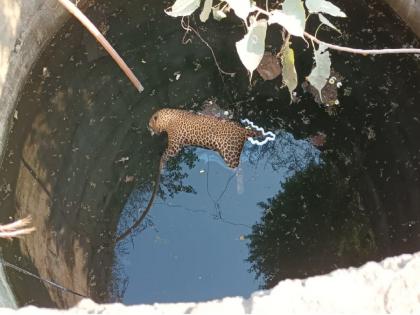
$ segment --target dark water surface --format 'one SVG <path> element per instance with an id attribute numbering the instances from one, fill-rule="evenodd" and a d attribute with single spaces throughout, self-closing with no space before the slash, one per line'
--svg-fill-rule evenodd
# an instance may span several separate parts
<path id="1" fill-rule="evenodd" d="M 120 300 L 126 303 L 193 301 L 248 294 L 261 287 L 269 288 L 284 278 L 304 277 L 420 249 L 420 140 L 420 60 L 414 56 L 386 56 L 368 57 L 332 52 L 333 69 L 343 77 L 337 106 L 328 108 L 317 104 L 309 94 L 297 89 L 301 101 L 290 105 L 287 89 L 280 89 L 280 80 L 264 81 L 255 73 L 251 86 L 235 51 L 234 43 L 242 37 L 245 28 L 235 18 L 203 24 L 191 18 L 191 23 L 211 45 L 223 69 L 237 74 L 232 78 L 220 74 L 207 47 L 190 33 L 185 37 L 179 21 L 164 15 L 163 10 L 171 4 L 149 1 L 105 1 L 89 9 L 87 13 L 106 35 L 145 85 L 145 92 L 138 94 L 113 62 L 79 24 L 72 20 L 58 34 L 36 64 L 21 96 L 0 177 L 0 223 L 31 214 L 37 230 L 33 235 L 11 242 L 2 241 L 2 255 L 6 260 L 101 302 Z M 186 108 L 199 111 L 210 106 L 237 119 L 248 118 L 277 134 L 277 140 L 261 148 L 246 144 L 238 171 L 228 169 L 217 153 L 191 147 L 169 162 L 161 178 L 160 193 L 144 224 L 126 240 L 114 246 L 111 241 L 137 218 L 150 197 L 160 156 L 166 144 L 165 137 L 151 137 L 146 124 L 154 111 L 164 107 Z M 338 39 L 334 33 L 320 31 L 320 37 L 348 46 L 380 48 L 385 47 L 419 46 L 419 42 L 385 6 L 374 1 L 344 1 L 335 1 L 350 17 L 336 22 L 344 34 Z M 6 271 L 19 304 L 68 307 L 77 302 L 79 298 L 11 270 Z M 304 41 L 295 40 L 297 71 L 304 77 L 310 72 L 312 57 Z M 268 33 L 267 50 L 278 50 L 280 34 L 274 26 Z"/>

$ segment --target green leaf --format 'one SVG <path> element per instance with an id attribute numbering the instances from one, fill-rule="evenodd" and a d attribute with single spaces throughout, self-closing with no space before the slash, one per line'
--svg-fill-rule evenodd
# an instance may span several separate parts
<path id="1" fill-rule="evenodd" d="M 264 54 L 265 48 L 265 40 L 267 28 L 267 20 L 262 19 L 257 21 L 254 20 L 252 21 L 247 33 L 240 41 L 236 42 L 237 51 L 241 61 L 251 74 L 250 78 L 252 77 L 252 73 L 257 67 L 261 61 Z"/>
<path id="2" fill-rule="evenodd" d="M 324 24 L 332 28 L 337 31 L 337 32 L 341 34 L 341 31 L 336 27 L 325 17 L 320 13 L 319 12 L 318 16 L 322 24 Z"/>
<path id="3" fill-rule="evenodd" d="M 251 1 L 249 0 L 225 0 L 228 4 L 234 11 L 237 16 L 244 20 L 246 20 L 251 10 Z"/>
<path id="4" fill-rule="evenodd" d="M 201 14 L 200 13 L 200 18 L 201 22 L 206 22 L 209 17 L 210 14 L 212 10 L 213 0 L 205 0 L 203 8 Z"/>
<path id="5" fill-rule="evenodd" d="M 284 27 L 291 35 L 302 37 L 304 32 L 306 19 L 305 15 L 305 11 L 302 0 L 285 0 L 282 6 L 283 10 L 273 10 L 270 15 L 269 20 L 269 24 L 275 23 L 280 25 Z"/>
<path id="6" fill-rule="evenodd" d="M 221 10 L 216 8 L 212 8 L 212 10 L 213 18 L 217 21 L 219 21 L 227 17 L 227 15 Z"/>
<path id="7" fill-rule="evenodd" d="M 317 51 L 316 49 L 314 52 L 315 67 L 312 70 L 310 74 L 306 79 L 310 82 L 310 84 L 318 90 L 319 95 L 322 103 L 322 96 L 321 92 L 327 82 L 327 81 L 330 76 L 330 72 L 331 62 L 329 53 L 327 50 L 327 46 L 323 44 L 320 44 Z"/>
<path id="8" fill-rule="evenodd" d="M 290 46 L 290 42 L 286 41 L 282 49 L 281 59 L 282 67 L 282 79 L 283 83 L 288 87 L 292 103 L 293 98 L 293 94 L 292 94 L 294 90 L 297 86 L 297 75 L 295 67 L 294 50 Z"/>
<path id="9" fill-rule="evenodd" d="M 316 13 L 321 12 L 326 13 L 333 16 L 342 17 L 346 17 L 346 14 L 339 8 L 330 2 L 325 0 L 306 0 L 305 3 L 307 8 L 310 13 Z"/>
<path id="10" fill-rule="evenodd" d="M 176 0 L 172 7 L 171 6 L 171 11 L 165 9 L 165 13 L 171 16 L 175 17 L 184 16 L 188 16 L 192 14 L 200 5 L 200 0 Z"/>

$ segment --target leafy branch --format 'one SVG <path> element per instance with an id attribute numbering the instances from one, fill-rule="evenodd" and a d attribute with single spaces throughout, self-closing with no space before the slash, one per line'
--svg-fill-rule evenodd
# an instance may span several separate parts
<path id="1" fill-rule="evenodd" d="M 394 48 L 372 49 L 363 49 L 347 47 L 342 46 L 325 42 L 320 40 L 316 37 L 305 31 L 303 32 L 303 36 L 317 43 L 318 44 L 322 44 L 328 48 L 340 51 L 356 54 L 367 55 L 390 54 L 420 54 L 420 48 Z M 330 23 L 322 14 L 319 14 L 320 20 L 322 23 L 338 31 L 338 29 Z M 258 7 L 255 7 L 256 11 L 265 14 L 266 16 L 270 16 L 270 12 L 266 10 L 262 9 Z"/>
<path id="2" fill-rule="evenodd" d="M 211 13 L 214 19 L 218 21 L 226 17 L 229 12 L 233 11 L 246 25 L 247 31 L 243 38 L 236 43 L 236 49 L 242 63 L 249 72 L 251 81 L 253 72 L 258 68 L 264 58 L 266 33 L 269 25 L 276 24 L 283 28 L 283 45 L 278 55 L 282 65 L 282 83 L 287 86 L 292 99 L 293 92 L 297 85 L 298 79 L 294 64 L 294 51 L 290 46 L 292 37 L 299 37 L 304 40 L 309 39 L 314 50 L 314 65 L 310 75 L 305 78 L 314 89 L 319 93 L 319 97 L 322 102 L 322 91 L 331 75 L 331 63 L 329 49 L 356 54 L 368 55 L 389 54 L 420 54 L 420 48 L 376 49 L 360 49 L 331 44 L 320 40 L 315 36 L 305 31 L 306 20 L 311 15 L 317 15 L 321 24 L 329 27 L 340 33 L 341 32 L 325 15 L 341 18 L 347 17 L 345 13 L 331 2 L 324 0 L 285 0 L 281 3 L 281 9 L 269 9 L 267 0 L 265 9 L 258 6 L 250 0 L 217 0 L 217 4 L 213 5 L 216 0 L 205 0 L 200 16 L 201 22 L 206 22 Z M 164 12 L 173 17 L 184 17 L 193 14 L 200 6 L 202 0 L 176 0 L 172 7 Z M 318 44 L 317 50 L 314 43 Z"/>

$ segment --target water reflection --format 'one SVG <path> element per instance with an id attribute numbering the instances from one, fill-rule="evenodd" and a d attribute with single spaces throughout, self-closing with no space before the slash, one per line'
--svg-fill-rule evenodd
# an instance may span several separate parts
<path id="1" fill-rule="evenodd" d="M 161 177 L 158 184 L 157 193 L 162 199 L 166 199 L 168 197 L 173 198 L 175 194 L 182 192 L 189 193 L 195 193 L 193 186 L 184 184 L 183 180 L 188 176 L 188 172 L 182 169 L 182 163 L 190 169 L 193 168 L 198 158 L 195 152 L 194 148 L 189 147 L 184 149 L 182 153 L 168 161 L 165 166 L 165 172 L 162 171 L 158 173 L 158 169 L 154 170 L 155 176 L 159 175 Z M 152 196 L 154 189 L 152 186 L 157 185 L 156 181 L 148 183 L 147 187 L 141 186 L 136 187 L 130 194 L 126 203 L 122 210 L 121 217 L 118 224 L 118 235 L 121 235 L 132 228 L 133 223 L 137 221 L 147 206 Z M 146 217 L 143 223 L 137 228 L 132 230 L 129 236 L 133 237 L 138 233 L 145 229 L 149 225 L 153 225 L 150 218 Z M 124 181 L 133 181 L 135 177 L 131 176 L 127 176 Z"/>
<path id="2" fill-rule="evenodd" d="M 340 175 L 336 167 L 327 162 L 319 164 L 311 163 L 306 169 L 297 172 L 283 183 L 279 192 L 266 202 L 261 202 L 260 206 L 263 210 L 261 221 L 253 226 L 252 231 L 248 236 L 250 253 L 248 260 L 251 264 L 251 270 L 255 271 L 263 280 L 263 287 L 268 288 L 272 287 L 281 280 L 287 278 L 301 278 L 316 274 L 321 274 L 342 266 L 357 265 L 374 258 L 377 250 L 374 233 L 370 224 L 368 215 L 363 207 L 358 191 L 350 185 L 348 181 Z"/>
<path id="3" fill-rule="evenodd" d="M 308 141 L 294 139 L 289 133 L 279 133 L 273 146 L 279 156 L 298 156 L 307 158 L 298 160 L 298 166 L 294 164 L 297 160 L 284 161 L 283 165 L 273 163 L 277 167 L 273 173 L 272 160 L 279 160 L 246 142 L 239 169 L 232 170 L 225 166 L 222 159 L 216 152 L 195 148 L 195 153 L 199 158 L 191 169 L 184 163 L 179 164 L 188 174 L 184 183 L 193 186 L 196 194 L 180 193 L 168 198 L 157 199 L 149 217 L 148 223 L 144 224 L 139 233 L 120 249 L 118 272 L 120 278 L 128 277 L 120 289 L 124 294 L 124 302 L 129 303 L 153 301 L 161 302 L 196 301 L 222 297 L 231 294 L 248 295 L 259 286 L 259 281 L 254 280 L 255 275 L 248 272 L 249 265 L 245 261 L 248 253 L 245 237 L 251 230 L 253 224 L 259 220 L 261 212 L 255 207 L 259 200 L 272 196 L 276 191 L 280 181 L 284 181 L 298 170 L 303 169 L 311 162 L 316 163 L 319 153 Z M 134 191 L 125 207 L 126 211 L 130 208 L 138 209 L 139 204 L 145 205 L 144 194 Z"/>

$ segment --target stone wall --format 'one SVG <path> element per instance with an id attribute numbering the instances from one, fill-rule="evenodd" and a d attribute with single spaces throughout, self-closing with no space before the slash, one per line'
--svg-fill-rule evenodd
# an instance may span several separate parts
<path id="1" fill-rule="evenodd" d="M 420 36 L 420 1 L 416 0 L 385 0 L 394 10 L 407 24 L 413 31 L 419 38 Z"/>
<path id="2" fill-rule="evenodd" d="M 370 262 L 359 268 L 353 268 L 338 270 L 326 275 L 308 278 L 303 280 L 284 280 L 271 290 L 254 292 L 249 298 L 235 297 L 227 297 L 223 299 L 206 302 L 194 303 L 180 303 L 127 306 L 120 304 L 99 305 L 89 300 L 82 300 L 76 307 L 65 311 L 41 309 L 31 306 L 22 308 L 18 310 L 0 309 L 2 315 L 40 314 L 44 315 L 63 314 L 179 314 L 247 314 L 251 313 L 262 314 L 319 314 L 420 314 L 420 253 L 412 255 L 403 255 L 386 259 L 380 263 Z"/>
<path id="3" fill-rule="evenodd" d="M 22 86 L 32 65 L 40 54 L 47 43 L 69 17 L 69 15 L 57 0 L 0 0 L 0 110 L 0 163 L 3 156 L 15 104 Z M 78 1 L 85 4 L 88 1 Z"/>

